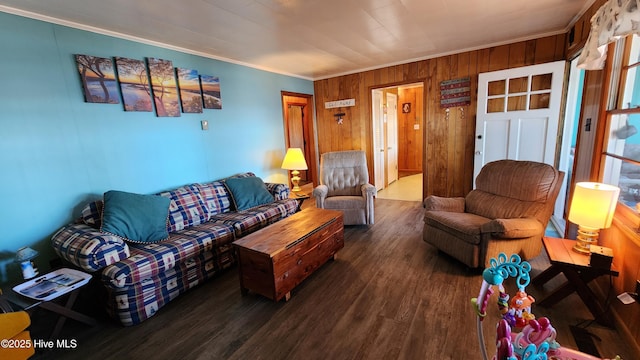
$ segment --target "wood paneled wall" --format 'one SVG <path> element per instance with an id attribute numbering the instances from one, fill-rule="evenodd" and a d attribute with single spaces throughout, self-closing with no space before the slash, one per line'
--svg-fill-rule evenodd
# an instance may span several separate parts
<path id="1" fill-rule="evenodd" d="M 606 0 L 596 0 L 592 5 L 575 23 L 570 31 L 567 35 L 567 58 L 572 59 L 581 51 L 585 44 L 589 34 L 591 26 L 590 20 L 598 9 L 608 1 Z"/>
<path id="2" fill-rule="evenodd" d="M 319 154 L 331 151 L 361 149 L 366 151 L 370 172 L 373 179 L 371 105 L 371 89 L 420 82 L 424 83 L 423 136 L 423 195 L 463 196 L 471 190 L 473 173 L 477 78 L 479 73 L 561 60 L 565 59 L 566 35 L 561 34 L 548 37 L 451 55 L 316 81 L 314 83 Z M 445 109 L 440 108 L 440 81 L 470 77 L 472 98 L 470 106 L 451 108 L 448 118 Z M 324 102 L 355 98 L 355 106 L 336 109 L 325 109 Z M 345 112 L 343 125 L 335 121 L 334 113 Z"/>
<path id="3" fill-rule="evenodd" d="M 421 87 L 410 87 L 408 88 L 398 88 L 398 95 L 398 169 L 400 173 L 410 174 L 422 172 L 423 134 L 424 120 L 423 116 L 424 110 L 424 89 Z M 409 112 L 404 113 L 403 104 L 409 104 Z"/>

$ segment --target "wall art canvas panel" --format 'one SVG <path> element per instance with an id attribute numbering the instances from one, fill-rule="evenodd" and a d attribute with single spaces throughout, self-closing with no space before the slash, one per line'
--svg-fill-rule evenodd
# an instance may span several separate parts
<path id="1" fill-rule="evenodd" d="M 75 57 L 78 70 L 80 75 L 85 101 L 91 103 L 104 103 L 117 104 L 120 102 L 112 59 L 86 55 L 75 54 Z"/>
<path id="2" fill-rule="evenodd" d="M 198 71 L 193 69 L 176 68 L 182 108 L 183 113 L 203 113 L 203 103 Z"/>
<path id="3" fill-rule="evenodd" d="M 151 88 L 145 62 L 141 60 L 119 57 L 115 58 L 118 79 L 122 95 L 125 111 L 143 111 L 152 112 L 151 93 Z"/>
<path id="4" fill-rule="evenodd" d="M 148 66 L 156 112 L 158 117 L 180 117 L 180 112 L 176 83 L 175 72 L 171 61 L 154 58 L 147 58 Z"/>
<path id="5" fill-rule="evenodd" d="M 222 109 L 221 92 L 220 82 L 219 77 L 212 76 L 208 75 L 201 75 L 200 77 L 202 89 L 203 100 L 204 108 L 209 109 Z"/>

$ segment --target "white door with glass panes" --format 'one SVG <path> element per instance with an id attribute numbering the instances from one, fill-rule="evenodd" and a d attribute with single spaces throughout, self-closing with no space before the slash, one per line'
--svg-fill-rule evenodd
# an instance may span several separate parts
<path id="1" fill-rule="evenodd" d="M 504 159 L 536 161 L 554 165 L 564 74 L 566 61 L 549 63 L 479 74 L 478 85 L 478 106 L 477 111 L 474 168 L 474 182 L 481 168 L 488 162 Z"/>

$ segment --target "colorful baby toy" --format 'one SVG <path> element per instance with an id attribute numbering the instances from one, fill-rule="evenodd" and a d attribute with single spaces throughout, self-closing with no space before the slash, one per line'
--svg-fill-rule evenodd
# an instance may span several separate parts
<path id="1" fill-rule="evenodd" d="M 482 323 L 486 315 L 486 310 L 489 300 L 493 292 L 492 286 L 498 286 L 499 290 L 498 301 L 498 308 L 503 317 L 498 323 L 496 335 L 497 350 L 493 360 L 603 360 L 574 350 L 561 347 L 556 341 L 556 331 L 547 317 L 536 319 L 531 310 L 531 306 L 535 302 L 534 298 L 526 293 L 525 289 L 530 281 L 529 273 L 531 269 L 530 264 L 514 253 L 508 260 L 506 254 L 502 253 L 490 260 L 490 266 L 482 272 L 483 282 L 478 297 L 471 299 L 475 311 L 477 315 L 477 331 L 480 346 L 484 360 L 489 360 L 485 346 Z M 519 288 L 514 297 L 510 299 L 502 284 L 508 277 L 514 277 Z M 512 332 L 513 329 L 520 330 L 518 333 Z"/>

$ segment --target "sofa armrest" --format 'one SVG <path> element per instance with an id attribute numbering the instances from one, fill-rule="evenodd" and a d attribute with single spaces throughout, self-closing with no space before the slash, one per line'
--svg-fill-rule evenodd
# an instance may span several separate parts
<path id="1" fill-rule="evenodd" d="M 319 185 L 313 189 L 312 194 L 315 197 L 316 201 L 316 206 L 320 208 L 324 208 L 324 201 L 326 198 L 328 194 L 328 186 L 324 185 Z"/>
<path id="2" fill-rule="evenodd" d="M 268 191 L 273 195 L 275 200 L 283 200 L 289 198 L 290 193 L 290 189 L 288 185 L 280 183 L 267 183 L 269 182 L 265 183 L 266 186 Z"/>
<path id="3" fill-rule="evenodd" d="M 130 257 L 130 251 L 128 246 L 121 238 L 105 233 L 83 224 L 71 224 L 62 228 L 52 236 L 52 245 L 56 253 L 64 259 L 86 271 L 93 272 L 126 258 Z"/>
<path id="4" fill-rule="evenodd" d="M 429 195 L 423 202 L 423 207 L 428 211 L 442 211 L 462 213 L 465 211 L 465 198 L 461 197 L 453 197 L 451 198 L 435 196 L 436 195 Z"/>
<path id="5" fill-rule="evenodd" d="M 491 233 L 492 237 L 504 239 L 513 239 L 530 237 L 544 234 L 544 229 L 542 224 L 533 218 L 514 218 L 512 219 L 495 219 L 481 226 L 481 233 Z"/>

